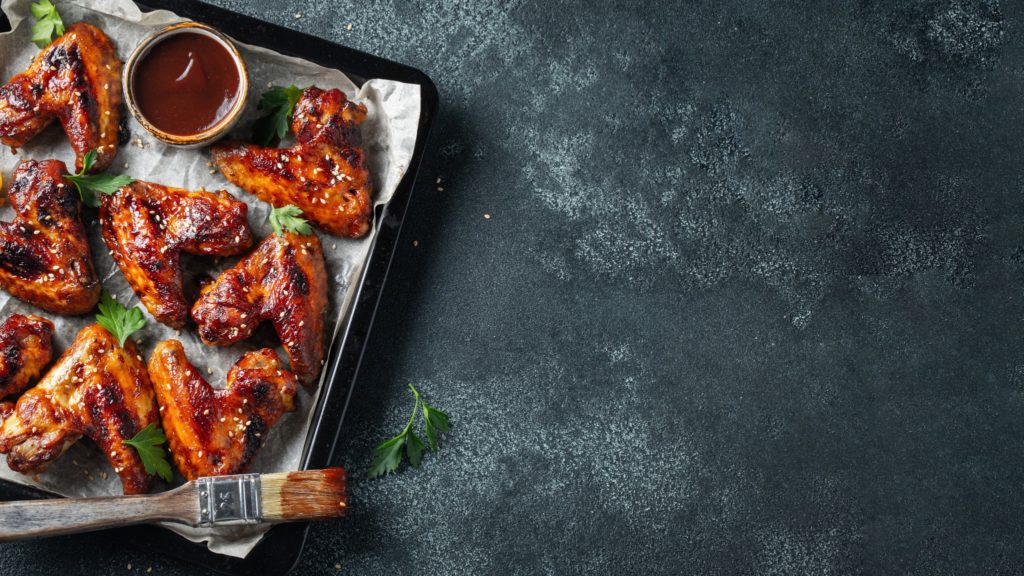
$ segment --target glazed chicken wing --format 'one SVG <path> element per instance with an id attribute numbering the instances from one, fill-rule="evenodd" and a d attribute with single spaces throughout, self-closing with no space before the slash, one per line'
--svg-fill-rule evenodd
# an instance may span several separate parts
<path id="1" fill-rule="evenodd" d="M 95 26 L 80 22 L 67 27 L 66 32 L 41 51 L 26 70 L 14 76 L 7 84 L 0 87 L 0 142 L 13 148 L 22 147 L 55 119 L 59 119 L 77 157 L 76 166 L 80 170 L 87 152 L 94 149 L 97 155 L 92 171 L 101 171 L 109 167 L 116 154 L 121 132 L 122 102 L 120 77 L 122 65 L 109 38 Z"/>
<path id="2" fill-rule="evenodd" d="M 0 325 L 0 398 L 20 393 L 41 374 L 42 370 L 51 361 L 53 352 L 52 339 L 54 327 L 51 321 L 44 318 L 32 315 L 13 314 Z"/>
<path id="3" fill-rule="evenodd" d="M 324 355 L 324 315 L 327 305 L 327 285 L 324 259 L 319 239 L 315 234 L 301 235 L 289 231 L 269 236 L 249 255 L 232 268 L 223 272 L 214 282 L 204 287 L 201 296 L 192 309 L 192 316 L 198 325 L 198 332 L 204 343 L 212 345 L 229 345 L 248 338 L 262 321 L 271 321 L 288 356 L 291 369 L 304 385 L 312 385 L 319 375 Z"/>
<path id="4" fill-rule="evenodd" d="M 225 192 L 189 191 L 136 180 L 113 195 L 104 195 L 100 213 L 104 241 L 128 282 L 156 320 L 175 328 L 182 328 L 188 319 L 189 305 L 183 290 L 180 254 L 184 252 L 193 254 L 226 256 L 241 253 L 253 244 L 247 217 L 247 206 Z"/>
<path id="5" fill-rule="evenodd" d="M 369 230 L 372 216 L 371 187 L 358 127 L 366 117 L 366 106 L 348 101 L 344 93 L 337 89 L 327 90 L 311 87 L 304 91 L 295 108 L 292 125 L 297 141 L 290 149 L 268 148 L 232 142 L 215 145 L 212 150 L 215 163 L 229 181 L 274 206 L 296 205 L 313 222 L 333 235 L 356 238 L 364 235 Z"/>
<path id="6" fill-rule="evenodd" d="M 146 493 L 151 487 L 155 477 L 146 473 L 142 462 L 135 449 L 123 443 L 148 425 L 158 421 L 158 409 L 145 365 L 134 344 L 129 338 L 122 348 L 116 338 L 97 323 L 83 329 L 70 347 L 37 385 L 23 394 L 15 404 L 7 403 L 0 405 L 0 453 L 7 454 L 8 467 L 21 473 L 34 473 L 42 470 L 82 436 L 87 436 L 97 444 L 121 478 L 125 494 Z"/>
<path id="7" fill-rule="evenodd" d="M 86 233 L 80 218 L 80 198 L 73 184 L 63 178 L 67 167 L 59 160 L 36 161 L 30 160 L 21 163 L 15 172 L 8 196 L 16 215 L 12 222 L 0 222 L 0 286 L 16 297 L 50 312 L 72 315 L 85 313 L 94 308 L 100 297 L 101 286 L 94 270 Z"/>
<path id="8" fill-rule="evenodd" d="M 214 390 L 186 357 L 181 342 L 168 340 L 158 344 L 149 361 L 149 369 L 159 402 L 163 426 L 176 467 L 189 481 L 204 476 L 225 475 L 245 472 L 258 451 L 265 443 L 268 433 L 283 413 L 293 411 L 297 384 L 293 375 L 283 367 L 276 354 L 270 348 L 247 353 L 229 370 L 226 389 Z"/>

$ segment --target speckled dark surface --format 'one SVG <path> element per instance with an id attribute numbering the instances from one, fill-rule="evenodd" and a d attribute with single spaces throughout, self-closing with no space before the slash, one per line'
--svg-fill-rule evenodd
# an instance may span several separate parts
<path id="1" fill-rule="evenodd" d="M 1017 573 L 1024 561 L 1024 351 L 1019 334 L 1024 310 L 1024 174 L 1023 169 L 1024 5 L 993 1 L 790 2 L 770 8 L 760 1 L 662 2 L 643 8 L 603 2 L 304 2 L 220 0 L 219 4 L 422 68 L 437 81 L 444 106 L 386 292 L 336 460 L 353 475 L 351 517 L 313 529 L 299 574 L 427 574 L 879 574 Z M 2 546 L 0 574 L 123 574 L 127 573 L 196 574 L 187 566 L 91 536 Z M 413 382 L 453 417 L 454 431 L 420 469 L 372 482 L 363 480 L 373 444 L 400 429 L 411 405 L 405 383 Z"/>

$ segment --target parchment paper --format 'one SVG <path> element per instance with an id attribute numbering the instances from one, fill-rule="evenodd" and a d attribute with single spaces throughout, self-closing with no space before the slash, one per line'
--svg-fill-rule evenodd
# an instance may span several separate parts
<path id="1" fill-rule="evenodd" d="M 408 167 L 416 138 L 420 109 L 419 86 L 377 79 L 369 80 L 360 88 L 340 72 L 254 46 L 238 45 L 249 67 L 251 85 L 247 111 L 236 131 L 239 138 L 247 135 L 260 96 L 269 84 L 342 88 L 349 97 L 368 106 L 368 118 L 361 127 L 377 204 L 387 203 Z M 227 190 L 249 205 L 249 221 L 258 240 L 270 233 L 267 204 L 229 184 L 218 172 L 212 174 L 207 150 L 182 150 L 164 146 L 130 117 L 131 142 L 121 148 L 110 172 L 128 174 L 135 178 L 190 189 Z M 11 471 L 0 458 L 0 477 L 70 496 L 121 495 L 121 483 L 101 453 L 85 438 L 34 479 Z M 129 0 L 63 0 L 56 3 L 66 25 L 82 20 L 98 26 L 114 41 L 122 62 L 145 36 L 168 24 L 184 20 L 165 10 L 144 14 Z M 272 345 L 282 358 L 286 358 L 272 330 L 260 330 L 249 340 L 229 348 L 203 346 L 192 328 L 178 332 L 155 321 L 147 312 L 147 326 L 135 336 L 147 358 L 158 341 L 174 337 L 183 342 L 189 361 L 204 371 L 212 386 L 223 387 L 227 371 L 245 351 Z M 351 303 L 354 287 L 377 229 L 359 241 L 337 238 L 318 231 L 324 249 L 329 280 L 328 340 L 332 340 Z M 270 434 L 251 469 L 254 473 L 296 470 L 317 395 L 301 389 L 297 397 L 297 411 L 284 416 Z M 4 81 L 26 67 L 39 50 L 31 41 L 30 0 L 1 0 L 0 6 L 12 23 L 12 32 L 0 35 L 0 79 Z M 211 551 L 243 558 L 259 541 L 266 527 L 192 529 L 168 523 L 168 528 L 193 541 L 206 541 Z M 83 213 L 96 268 L 105 289 L 128 305 L 139 303 L 103 244 L 96 210 L 86 209 Z M 15 154 L 8 149 L 0 150 L 0 169 L 7 179 L 20 159 L 61 159 L 73 169 L 74 155 L 57 123 Z M 62 352 L 94 317 L 62 317 L 42 311 L 0 292 L 0 319 L 15 313 L 35 313 L 51 319 L 56 324 L 55 347 Z M 239 259 L 185 258 L 187 283 L 197 274 L 217 274 Z M 0 217 L 8 221 L 14 213 L 5 204 Z"/>

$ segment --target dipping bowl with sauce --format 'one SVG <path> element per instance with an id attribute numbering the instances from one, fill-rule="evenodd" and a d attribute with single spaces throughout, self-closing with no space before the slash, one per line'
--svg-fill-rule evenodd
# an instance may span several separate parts
<path id="1" fill-rule="evenodd" d="M 122 83 L 128 108 L 139 123 L 161 141 L 174 146 L 193 148 L 211 143 L 230 131 L 242 115 L 248 93 L 248 74 L 243 58 L 230 40 L 214 28 L 195 22 L 185 22 L 169 26 L 144 39 L 130 56 L 124 68 Z"/>

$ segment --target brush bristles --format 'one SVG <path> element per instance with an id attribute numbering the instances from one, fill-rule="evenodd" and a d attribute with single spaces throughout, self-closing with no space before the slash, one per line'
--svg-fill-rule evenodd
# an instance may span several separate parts
<path id="1" fill-rule="evenodd" d="M 313 520 L 340 517 L 347 511 L 347 501 L 346 476 L 343 468 L 330 468 L 326 469 L 261 475 L 261 491 L 263 518 L 267 521 Z"/>

